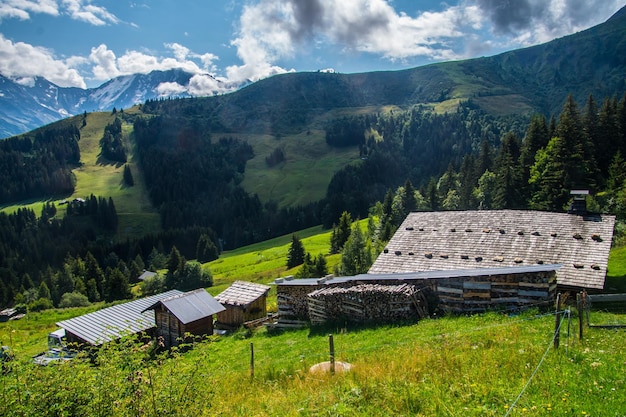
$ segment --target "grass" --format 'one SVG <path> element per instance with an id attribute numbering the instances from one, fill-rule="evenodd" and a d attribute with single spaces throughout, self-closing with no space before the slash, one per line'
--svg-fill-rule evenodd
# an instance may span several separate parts
<path id="1" fill-rule="evenodd" d="M 622 416 L 626 410 L 626 378 L 623 371 L 623 348 L 626 344 L 626 332 L 588 329 L 582 342 L 575 337 L 577 320 L 572 320 L 570 335 L 566 332 L 567 322 L 563 323 L 560 349 L 551 348 L 555 317 L 528 312 L 518 317 L 492 313 L 463 317 L 446 317 L 401 325 L 368 328 L 344 326 L 296 330 L 272 335 L 263 330 L 251 333 L 242 332 L 197 343 L 184 353 L 178 350 L 153 358 L 130 342 L 109 345 L 100 352 L 98 366 L 79 361 L 47 368 L 31 365 L 18 353 L 17 371 L 0 377 L 3 401 L 0 405 L 0 414 L 32 416 L 56 415 L 125 416 L 187 415 L 192 416 L 227 415 L 284 416 L 505 416 L 592 416 Z M 353 365 L 352 371 L 333 375 L 308 373 L 310 365 L 328 360 L 328 333 L 333 333 L 336 359 Z M 255 351 L 254 378 L 250 374 L 250 344 Z"/>
<path id="2" fill-rule="evenodd" d="M 222 253 L 219 259 L 206 264 L 212 274 L 214 281 L 214 286 L 208 289 L 214 296 L 222 291 L 235 280 L 242 280 L 265 283 L 270 283 L 277 278 L 295 274 L 299 268 L 287 269 L 286 264 L 287 253 L 291 244 L 292 234 L 288 234 L 277 238 Z M 330 241 L 331 231 L 326 231 L 319 226 L 298 231 L 296 234 L 303 244 L 305 251 L 311 253 L 312 257 L 322 254 L 328 254 L 330 249 Z M 326 255 L 328 270 L 332 271 L 340 261 L 340 255 Z"/>
<path id="3" fill-rule="evenodd" d="M 516 315 L 489 313 L 459 317 L 451 316 L 377 327 L 357 326 L 342 323 L 271 334 L 265 329 L 238 332 L 224 337 L 212 336 L 185 349 L 155 356 L 130 340 L 109 344 L 99 352 L 97 365 L 80 360 L 58 366 L 38 367 L 29 363 L 31 356 L 45 349 L 46 334 L 55 328 L 55 322 L 100 308 L 101 304 L 85 308 L 29 313 L 26 319 L 0 324 L 0 340 L 12 345 L 18 358 L 11 373 L 0 376 L 0 415 L 147 416 L 167 415 L 344 416 L 623 416 L 626 411 L 626 377 L 624 373 L 625 330 L 584 329 L 584 338 L 579 341 L 576 314 L 562 322 L 560 349 L 553 349 L 554 315 L 531 311 Z M 217 285 L 209 290 L 215 294 L 237 278 L 269 283 L 276 277 L 295 273 L 284 266 L 291 235 L 224 253 L 219 260 L 209 263 Z M 353 371 L 333 375 L 308 373 L 309 366 L 329 359 L 329 334 L 333 334 L 336 360 L 353 364 Z M 314 254 L 328 252 L 330 232 L 317 227 L 297 232 L 306 250 Z M 592 321 L 602 323 L 625 323 L 624 315 L 593 311 Z M 613 249 L 610 263 L 614 271 L 623 266 L 623 251 Z M 255 353 L 253 380 L 250 371 L 251 343 Z"/>
<path id="4" fill-rule="evenodd" d="M 254 150 L 255 157 L 247 162 L 245 175 L 242 185 L 248 193 L 258 195 L 262 201 L 274 201 L 281 207 L 302 205 L 321 200 L 325 195 L 328 184 L 335 173 L 346 165 L 359 160 L 358 150 L 354 147 L 346 148 L 333 148 L 325 144 L 324 130 L 311 130 L 279 139 L 268 135 L 236 135 L 242 139 L 247 140 Z M 286 156 L 285 161 L 271 168 L 267 166 L 265 159 L 277 148 L 282 148 Z"/>

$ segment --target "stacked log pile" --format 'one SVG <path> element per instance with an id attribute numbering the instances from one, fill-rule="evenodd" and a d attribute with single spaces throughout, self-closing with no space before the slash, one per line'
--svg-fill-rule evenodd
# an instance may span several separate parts
<path id="1" fill-rule="evenodd" d="M 442 279 L 436 281 L 436 289 L 440 302 L 439 307 L 446 311 L 455 312 L 471 312 L 484 311 L 491 308 L 516 309 L 531 306 L 539 306 L 543 304 L 549 304 L 553 301 L 556 290 L 556 275 L 553 271 L 528 274 L 509 274 L 493 276 L 467 277 Z"/>
<path id="2" fill-rule="evenodd" d="M 309 318 L 312 324 L 320 324 L 329 320 L 342 319 L 359 322 L 369 322 L 388 323 L 402 320 L 415 319 L 420 319 L 428 316 L 428 304 L 422 291 L 413 285 L 407 284 L 396 285 L 362 284 L 345 288 L 339 287 L 327 287 L 316 290 L 308 294 L 308 304 Z"/>

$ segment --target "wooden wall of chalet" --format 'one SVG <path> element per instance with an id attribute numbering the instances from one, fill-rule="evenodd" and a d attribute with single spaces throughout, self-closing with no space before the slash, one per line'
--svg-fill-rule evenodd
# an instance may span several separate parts
<path id="1" fill-rule="evenodd" d="M 155 316 L 157 331 L 157 336 L 162 337 L 166 347 L 177 346 L 189 334 L 199 336 L 213 334 L 213 316 L 206 317 L 186 324 L 183 323 L 174 315 L 168 310 L 163 307 L 163 305 L 159 305 L 155 310 Z"/>
<path id="2" fill-rule="evenodd" d="M 226 310 L 217 313 L 217 324 L 233 328 L 237 328 L 246 322 L 264 317 L 267 315 L 267 296 L 261 296 L 253 302 L 245 306 L 239 305 L 235 305 L 223 304 Z"/>
<path id="3" fill-rule="evenodd" d="M 554 301 L 557 283 L 555 270 L 547 272 L 540 272 L 496 275 L 492 276 L 462 277 L 433 280 L 434 287 L 439 298 L 439 308 L 452 312 L 466 312 L 483 311 L 489 309 L 511 309 L 535 306 L 548 305 Z"/>
<path id="4" fill-rule="evenodd" d="M 448 278 L 404 280 L 420 289 L 431 288 L 438 297 L 439 301 L 438 307 L 446 311 L 459 313 L 484 311 L 491 309 L 517 309 L 532 306 L 550 305 L 554 300 L 556 291 L 556 272 L 552 271 L 517 273 L 495 275 L 463 276 Z M 326 288 L 333 285 L 329 283 L 314 285 L 277 285 L 277 292 L 278 311 L 281 316 L 310 321 L 309 306 L 309 294 L 322 288 Z M 398 285 L 402 282 L 394 280 L 368 280 L 367 284 L 392 285 Z M 355 281 L 339 285 L 345 287 L 360 285 L 365 282 Z M 428 306 L 431 311 L 436 306 Z"/>

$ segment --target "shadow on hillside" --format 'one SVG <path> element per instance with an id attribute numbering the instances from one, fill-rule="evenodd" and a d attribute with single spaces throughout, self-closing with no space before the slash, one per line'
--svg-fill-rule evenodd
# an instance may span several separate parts
<path id="1" fill-rule="evenodd" d="M 310 326 L 309 337 L 324 336 L 322 335 L 335 334 L 352 333 L 370 330 L 374 330 L 392 327 L 401 327 L 413 325 L 418 323 L 418 320 L 408 320 L 391 323 L 361 322 L 351 322 L 343 320 L 336 320 L 338 321 L 328 322 L 321 325 Z"/>
<path id="2" fill-rule="evenodd" d="M 110 160 L 100 154 L 99 154 L 96 160 L 96 164 L 98 165 L 105 166 L 109 165 L 118 168 L 122 167 L 125 163 L 126 162 L 122 162 Z"/>

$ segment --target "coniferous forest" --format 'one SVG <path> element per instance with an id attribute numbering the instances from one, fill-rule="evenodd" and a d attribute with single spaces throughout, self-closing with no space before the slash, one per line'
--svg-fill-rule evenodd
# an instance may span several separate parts
<path id="1" fill-rule="evenodd" d="M 247 193 L 241 185 L 247 161 L 255 155 L 251 146 L 236 135 L 212 137 L 211 113 L 193 112 L 197 105 L 193 99 L 146 103 L 144 113 L 154 113 L 150 118 L 137 117 L 134 122 L 134 140 L 144 178 L 153 205 L 159 209 L 163 232 L 121 242 L 111 239 L 118 224 L 114 200 L 93 195 L 67 202 L 66 214 L 60 219 L 53 204 L 46 204 L 40 214 L 24 208 L 12 214 L 0 214 L 0 306 L 19 304 L 38 309 L 130 297 L 129 285 L 146 268 L 166 268 L 174 257 L 179 272 L 188 269 L 198 283 L 209 283 L 187 259 L 196 259 L 206 262 L 216 258 L 223 249 L 234 248 L 321 224 L 331 229 L 346 212 L 354 219 L 367 217 L 372 212 L 380 213 L 379 239 L 388 239 L 409 210 L 517 209 L 566 211 L 572 189 L 590 189 L 594 196 L 589 203 L 593 210 L 617 214 L 621 220 L 626 213 L 626 96 L 605 98 L 599 103 L 590 95 L 585 103 L 576 103 L 571 96 L 565 101 L 560 114 L 549 117 L 543 115 L 498 117 L 486 114 L 470 101 L 461 103 L 456 111 L 441 114 L 421 105 L 402 111 L 346 116 L 328 122 L 325 141 L 332 147 L 354 147 L 361 159 L 335 173 L 322 200 L 304 206 L 282 207 Z M 5 201 L 70 194 L 74 186 L 71 169 L 80 162 L 78 129 L 49 129 L 0 143 L 2 194 Z M 163 286 L 186 288 L 192 285 L 178 274 L 167 279 Z M 114 124 L 106 128 L 105 138 L 114 138 L 120 130 Z M 114 143 L 103 138 L 102 145 Z"/>

